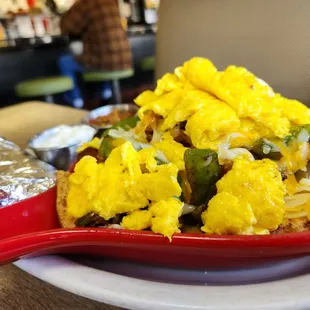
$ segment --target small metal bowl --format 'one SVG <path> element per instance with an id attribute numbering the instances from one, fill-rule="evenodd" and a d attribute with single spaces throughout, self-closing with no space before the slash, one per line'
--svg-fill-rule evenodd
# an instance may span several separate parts
<path id="1" fill-rule="evenodd" d="M 74 144 L 63 147 L 39 148 L 34 146 L 35 142 L 39 139 L 44 139 L 45 135 L 47 137 L 51 135 L 56 131 L 58 126 L 45 130 L 31 138 L 28 142 L 28 148 L 32 150 L 38 158 L 51 165 L 58 169 L 64 170 L 68 170 L 71 164 L 76 160 L 77 156 L 76 150 L 84 143 L 89 141 L 83 141 L 82 143 Z M 65 126 L 75 127 L 86 126 L 84 125 L 67 125 Z M 96 133 L 96 129 L 92 128 L 94 132 L 93 133 L 93 137 Z"/>
<path id="2" fill-rule="evenodd" d="M 98 130 L 101 130 L 109 128 L 114 125 L 112 124 L 101 126 L 97 126 L 89 123 L 89 121 L 96 118 L 100 116 L 105 116 L 109 114 L 114 110 L 117 109 L 120 111 L 131 111 L 136 113 L 137 112 L 139 108 L 137 105 L 133 104 L 117 104 L 113 105 L 108 105 L 92 110 L 91 112 L 84 116 L 81 122 L 84 124 L 86 124 L 95 128 Z"/>

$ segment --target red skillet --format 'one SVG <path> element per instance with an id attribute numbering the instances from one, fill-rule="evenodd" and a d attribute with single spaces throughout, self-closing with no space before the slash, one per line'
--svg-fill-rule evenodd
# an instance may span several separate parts
<path id="1" fill-rule="evenodd" d="M 61 229 L 58 222 L 55 205 L 56 195 L 56 188 L 52 188 L 46 192 L 35 197 L 0 209 L 0 264 L 11 262 L 23 257 L 36 256 L 46 254 L 77 253 L 118 258 L 144 263 L 194 269 L 206 268 L 213 269 L 247 268 L 286 259 L 310 254 L 310 232 L 265 236 L 215 236 L 180 234 L 175 235 L 171 243 L 168 239 L 150 232 L 97 228 L 99 229 Z"/>

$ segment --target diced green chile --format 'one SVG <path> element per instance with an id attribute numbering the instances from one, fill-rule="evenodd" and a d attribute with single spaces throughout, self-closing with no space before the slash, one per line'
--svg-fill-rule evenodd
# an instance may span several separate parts
<path id="1" fill-rule="evenodd" d="M 270 141 L 265 139 L 259 139 L 255 144 L 251 150 L 251 152 L 255 155 L 260 158 L 268 158 L 274 160 L 278 160 L 282 157 L 282 153 L 281 153 L 279 148 L 274 144 Z"/>
<path id="2" fill-rule="evenodd" d="M 122 120 L 117 123 L 111 127 L 107 129 L 103 132 L 102 137 L 108 136 L 109 130 L 114 129 L 121 128 L 125 130 L 129 130 L 135 127 L 137 124 L 139 120 L 139 118 L 138 116 L 134 116 Z"/>
<path id="3" fill-rule="evenodd" d="M 105 161 L 107 159 L 111 152 L 113 148 L 112 142 L 113 140 L 113 138 L 107 136 L 105 137 L 104 137 L 102 141 L 98 152 L 99 154 L 99 158 L 103 161 Z"/>
<path id="4" fill-rule="evenodd" d="M 190 201 L 189 203 L 193 205 L 198 206 L 205 204 L 209 201 L 216 192 L 216 188 L 215 183 L 221 178 L 222 174 L 222 169 L 218 162 L 218 157 L 217 153 L 211 150 L 207 149 L 187 149 L 184 155 L 185 167 L 188 181 L 190 185 L 192 191 Z"/>
<path id="5" fill-rule="evenodd" d="M 185 192 L 187 191 L 184 180 L 183 179 L 181 175 L 179 173 L 177 179 L 177 180 L 182 190 L 181 194 L 180 199 L 182 202 L 189 203 L 189 201 L 186 201 L 185 196 L 186 198 L 186 196 Z"/>
<path id="6" fill-rule="evenodd" d="M 292 143 L 297 140 L 298 135 L 300 134 L 302 130 L 306 130 L 310 137 L 310 124 L 306 124 L 308 125 L 304 125 L 297 127 L 296 127 L 292 129 L 290 135 L 287 136 L 283 139 L 286 145 L 290 145 Z M 309 140 L 305 142 L 309 142 Z"/>

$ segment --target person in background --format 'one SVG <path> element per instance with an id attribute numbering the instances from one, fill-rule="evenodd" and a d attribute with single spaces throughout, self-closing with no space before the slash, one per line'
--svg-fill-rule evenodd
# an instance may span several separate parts
<path id="1" fill-rule="evenodd" d="M 84 104 L 77 82 L 76 74 L 88 70 L 105 70 L 112 71 L 128 69 L 132 68 L 132 55 L 129 41 L 126 33 L 122 26 L 117 0 L 77 0 L 73 6 L 62 16 L 60 24 L 61 29 L 64 34 L 82 37 L 83 45 L 83 50 L 82 55 L 74 57 L 73 55 L 65 55 L 59 58 L 59 69 L 63 75 L 71 77 L 75 83 L 75 88 L 67 94 L 70 103 L 77 108 L 81 108 Z M 103 94 L 112 93 L 109 84 L 105 84 Z"/>

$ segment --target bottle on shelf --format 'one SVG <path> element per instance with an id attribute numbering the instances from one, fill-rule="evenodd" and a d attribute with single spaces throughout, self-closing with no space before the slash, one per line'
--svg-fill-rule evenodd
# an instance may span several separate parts
<path id="1" fill-rule="evenodd" d="M 159 7 L 160 1 L 158 0 L 144 0 L 144 12 L 145 22 L 150 25 L 153 25 L 157 23 L 158 13 L 157 11 Z"/>

